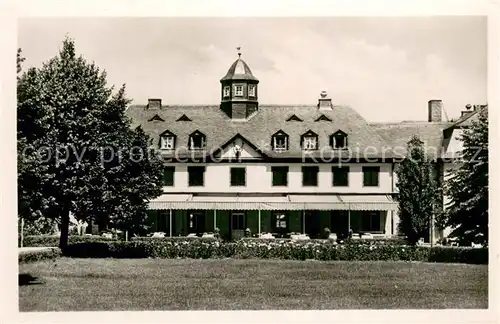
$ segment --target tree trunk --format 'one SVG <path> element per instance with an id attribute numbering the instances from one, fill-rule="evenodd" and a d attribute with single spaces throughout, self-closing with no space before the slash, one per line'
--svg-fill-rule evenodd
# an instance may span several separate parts
<path id="1" fill-rule="evenodd" d="M 66 248 L 68 243 L 69 227 L 69 210 L 65 208 L 60 212 L 61 225 L 60 232 L 60 241 L 59 246 L 61 250 L 65 249 Z"/>

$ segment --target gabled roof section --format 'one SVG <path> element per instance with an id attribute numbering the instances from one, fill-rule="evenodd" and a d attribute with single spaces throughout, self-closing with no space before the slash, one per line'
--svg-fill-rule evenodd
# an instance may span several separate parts
<path id="1" fill-rule="evenodd" d="M 275 133 L 271 135 L 273 136 L 271 137 L 278 136 L 290 136 L 282 130 L 280 130 Z"/>
<path id="2" fill-rule="evenodd" d="M 315 122 L 323 121 L 327 121 L 331 122 L 333 120 L 324 114 L 323 114 L 319 116 L 315 119 Z"/>
<path id="3" fill-rule="evenodd" d="M 478 113 L 483 110 L 487 110 L 489 106 L 485 105 L 480 107 L 466 115 L 461 117 L 447 128 L 447 129 L 461 127 L 469 127 L 471 126 L 473 121 L 477 121 L 478 119 Z"/>
<path id="4" fill-rule="evenodd" d="M 289 122 L 290 121 L 304 122 L 303 121 L 303 120 L 296 115 L 294 114 L 292 115 L 285 120 Z"/>
<path id="5" fill-rule="evenodd" d="M 384 138 L 389 145 L 397 152 L 397 155 L 402 157 L 406 155 L 407 151 L 407 144 L 412 136 L 418 136 L 424 143 L 425 149 L 430 157 L 440 157 L 442 153 L 444 136 L 442 131 L 452 124 L 448 122 L 414 122 L 410 123 L 404 122 L 401 123 L 374 123 L 370 125 L 380 136 Z"/>
<path id="6" fill-rule="evenodd" d="M 148 120 L 148 122 L 159 121 L 163 122 L 165 120 L 163 119 L 157 114 L 156 114 Z"/>
<path id="7" fill-rule="evenodd" d="M 190 134 L 189 133 L 189 137 L 195 136 L 199 136 L 206 137 L 206 135 L 201 132 L 202 131 L 196 130 Z"/>
<path id="8" fill-rule="evenodd" d="M 189 117 L 184 114 L 175 121 L 192 121 Z"/>
<path id="9" fill-rule="evenodd" d="M 161 136 L 172 136 L 176 137 L 176 135 L 170 131 L 168 130 L 166 130 L 159 135 Z"/>
<path id="10" fill-rule="evenodd" d="M 340 129 L 338 130 L 333 133 L 332 132 L 332 136 L 340 135 L 345 136 L 349 135 Z"/>
<path id="11" fill-rule="evenodd" d="M 247 146 L 251 148 L 251 151 L 254 151 L 261 157 L 268 157 L 258 146 L 248 140 L 240 134 L 238 133 L 230 139 L 219 148 L 215 149 L 213 155 L 218 156 L 226 150 L 231 146 L 233 145 L 237 145 L 241 146 L 241 149 L 246 151 L 245 148 Z M 250 151 L 250 156 L 255 154 L 251 154 L 252 152 L 251 153 Z"/>
<path id="12" fill-rule="evenodd" d="M 308 131 L 302 134 L 301 136 L 304 137 L 316 137 L 319 135 L 317 134 L 311 130 L 308 130 Z"/>

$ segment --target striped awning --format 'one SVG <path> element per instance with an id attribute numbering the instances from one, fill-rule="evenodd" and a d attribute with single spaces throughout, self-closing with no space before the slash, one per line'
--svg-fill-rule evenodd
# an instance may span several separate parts
<path id="1" fill-rule="evenodd" d="M 361 210 L 393 210 L 397 209 L 397 203 L 393 201 L 391 197 L 387 195 L 298 195 L 276 196 L 197 196 L 182 194 L 165 194 L 149 202 L 149 209 L 156 210 L 166 210 L 170 209 L 179 210 Z"/>
<path id="2" fill-rule="evenodd" d="M 154 199 L 149 202 L 149 209 L 154 210 L 182 209 L 185 209 L 186 204 L 192 197 L 192 195 L 182 194 L 165 194 L 161 196 Z"/>
<path id="3" fill-rule="evenodd" d="M 290 201 L 300 204 L 303 207 L 300 209 L 311 210 L 344 210 L 347 206 L 340 199 L 338 195 L 289 195 Z"/>
<path id="4" fill-rule="evenodd" d="M 339 197 L 347 207 L 348 210 L 368 211 L 379 210 L 387 211 L 388 210 L 395 210 L 398 208 L 398 204 L 393 200 L 391 196 L 387 195 L 340 195 Z"/>

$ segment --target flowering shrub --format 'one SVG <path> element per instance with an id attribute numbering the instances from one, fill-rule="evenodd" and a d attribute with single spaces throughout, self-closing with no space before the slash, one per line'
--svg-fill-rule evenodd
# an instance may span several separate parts
<path id="1" fill-rule="evenodd" d="M 213 239 L 180 239 L 162 238 L 160 239 L 136 240 L 128 242 L 117 241 L 81 243 L 72 244 L 64 251 L 65 255 L 75 257 L 104 257 L 127 258 L 142 258 L 146 257 L 159 258 L 232 258 L 247 259 L 245 258 L 304 260 L 311 259 L 328 261 L 333 260 L 366 261 L 383 260 L 402 261 L 447 262 L 476 263 L 485 264 L 489 261 L 487 249 L 455 248 L 435 247 L 431 248 L 389 244 L 367 244 L 349 240 L 346 244 L 335 244 L 331 241 L 325 240 L 294 241 L 285 239 L 267 240 L 241 240 L 237 242 L 223 242 Z"/>

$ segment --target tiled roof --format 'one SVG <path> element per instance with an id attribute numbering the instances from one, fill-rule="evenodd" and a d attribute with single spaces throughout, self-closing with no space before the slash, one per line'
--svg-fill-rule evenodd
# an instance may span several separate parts
<path id="1" fill-rule="evenodd" d="M 450 126 L 452 122 L 402 122 L 400 123 L 372 123 L 370 125 L 378 134 L 384 138 L 391 147 L 393 147 L 397 155 L 406 154 L 407 143 L 412 136 L 418 136 L 424 143 L 427 153 L 431 156 L 440 157 L 442 153 L 443 139 L 443 130 Z"/>
<path id="2" fill-rule="evenodd" d="M 239 134 L 252 143 L 270 157 L 281 158 L 299 158 L 303 156 L 300 144 L 300 136 L 310 130 L 318 134 L 320 152 L 307 153 L 307 157 L 317 157 L 321 156 L 327 158 L 348 156 L 361 158 L 372 157 L 385 157 L 390 158 L 392 154 L 387 139 L 383 137 L 386 133 L 381 127 L 374 127 L 369 124 L 353 109 L 347 106 L 333 106 L 332 110 L 325 110 L 319 111 L 316 106 L 283 106 L 265 105 L 259 106 L 258 112 L 246 121 L 233 121 L 216 106 L 165 106 L 160 109 L 146 109 L 146 105 L 132 105 L 127 110 L 127 114 L 133 121 L 132 127 L 141 126 L 154 140 L 155 146 L 158 142 L 160 134 L 167 130 L 177 135 L 177 147 L 187 147 L 189 134 L 197 130 L 205 134 L 207 151 L 212 152 L 218 149 L 236 135 Z M 340 129 L 348 135 L 349 151 L 335 151 L 330 148 L 329 136 Z M 281 153 L 271 151 L 271 136 L 280 130 L 289 135 L 289 150 Z M 299 117 L 304 122 L 295 122 L 285 121 L 292 115 Z M 193 121 L 187 122 L 181 122 L 175 121 L 184 114 Z M 155 114 L 159 115 L 164 121 L 149 121 Z M 316 121 L 321 114 L 327 117 L 332 121 Z M 388 140 L 394 139 L 390 135 Z"/>
<path id="3" fill-rule="evenodd" d="M 253 80 L 257 81 L 257 78 L 255 78 L 246 62 L 239 58 L 232 64 L 227 73 L 221 80 L 221 81 L 228 80 Z"/>
<path id="4" fill-rule="evenodd" d="M 488 109 L 487 105 L 485 105 L 480 108 L 472 111 L 464 116 L 460 117 L 457 121 L 453 122 L 448 128 L 463 127 L 468 127 L 472 125 L 472 121 L 474 121 L 478 120 L 478 112 L 482 110 L 483 109 Z"/>

